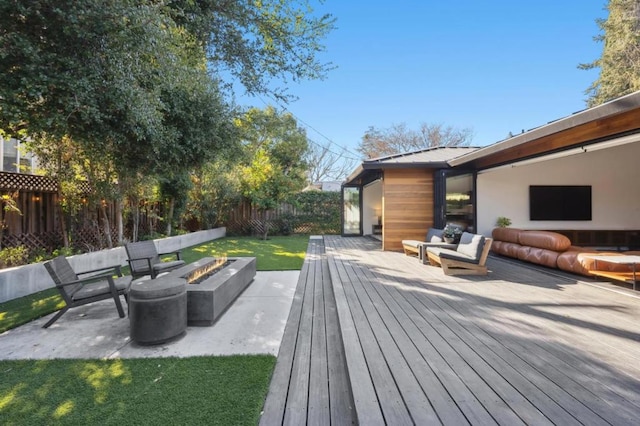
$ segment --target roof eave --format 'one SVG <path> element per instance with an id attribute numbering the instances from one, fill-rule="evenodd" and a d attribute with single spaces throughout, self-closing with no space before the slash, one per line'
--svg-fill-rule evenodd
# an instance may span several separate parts
<path id="1" fill-rule="evenodd" d="M 453 159 L 448 162 L 451 166 L 456 167 L 502 151 L 508 149 L 516 147 L 552 134 L 556 133 L 584 124 L 597 120 L 605 118 L 640 107 L 640 91 L 613 100 L 604 104 L 585 110 L 549 123 L 503 141 L 501 141 Z"/>

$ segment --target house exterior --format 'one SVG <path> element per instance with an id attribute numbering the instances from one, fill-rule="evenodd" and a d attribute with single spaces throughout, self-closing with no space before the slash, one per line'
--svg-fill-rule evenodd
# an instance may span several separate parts
<path id="1" fill-rule="evenodd" d="M 601 105 L 579 112 L 483 148 L 438 148 L 365 161 L 343 184 L 344 212 L 343 235 L 366 235 L 371 233 L 369 227 L 379 208 L 383 250 L 401 250 L 401 239 L 422 239 L 430 226 L 441 227 L 450 222 L 455 222 L 471 231 L 489 236 L 498 217 L 510 217 L 513 227 L 561 231 L 577 245 L 636 248 L 640 243 L 640 169 L 637 165 L 640 149 L 640 93 L 636 92 Z M 538 190 L 554 192 L 567 191 L 565 197 L 536 199 Z M 589 197 L 575 198 L 571 194 L 578 190 L 588 192 Z M 359 221 L 355 220 L 357 199 L 360 204 Z M 539 217 L 536 209 L 544 213 Z"/>
<path id="2" fill-rule="evenodd" d="M 465 224 L 465 228 L 473 228 L 473 200 L 474 196 L 473 177 L 462 167 L 454 171 L 448 161 L 477 150 L 477 147 L 436 147 L 409 153 L 394 155 L 367 160 L 351 174 L 343 185 L 343 235 L 373 235 L 380 234 L 382 238 L 383 250 L 402 250 L 402 239 L 423 239 L 429 226 L 444 226 L 445 220 L 447 192 L 446 188 L 448 181 L 450 203 L 449 220 L 457 219 L 458 224 Z"/>

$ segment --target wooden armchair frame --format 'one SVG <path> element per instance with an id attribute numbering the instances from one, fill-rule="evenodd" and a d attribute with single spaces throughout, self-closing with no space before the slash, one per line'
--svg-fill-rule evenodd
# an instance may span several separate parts
<path id="1" fill-rule="evenodd" d="M 488 271 L 486 266 L 486 262 L 493 239 L 491 238 L 485 238 L 484 245 L 479 260 L 478 264 L 468 261 L 440 257 L 437 253 L 427 250 L 427 256 L 430 264 L 434 266 L 441 266 L 445 275 L 487 275 Z"/>

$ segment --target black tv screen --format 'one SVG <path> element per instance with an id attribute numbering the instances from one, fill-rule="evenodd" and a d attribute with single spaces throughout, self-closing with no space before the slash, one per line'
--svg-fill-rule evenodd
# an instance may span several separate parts
<path id="1" fill-rule="evenodd" d="M 530 220 L 538 220 L 543 221 L 547 220 L 568 221 L 587 221 L 592 220 L 592 195 L 591 186 L 530 186 L 529 191 L 530 213 Z"/>

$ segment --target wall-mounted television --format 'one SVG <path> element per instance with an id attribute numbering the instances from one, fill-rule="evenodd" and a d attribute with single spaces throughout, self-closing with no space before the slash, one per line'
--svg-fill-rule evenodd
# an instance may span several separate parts
<path id="1" fill-rule="evenodd" d="M 592 190 L 591 186 L 529 186 L 529 193 L 530 220 L 547 221 L 588 221 L 592 220 Z"/>

